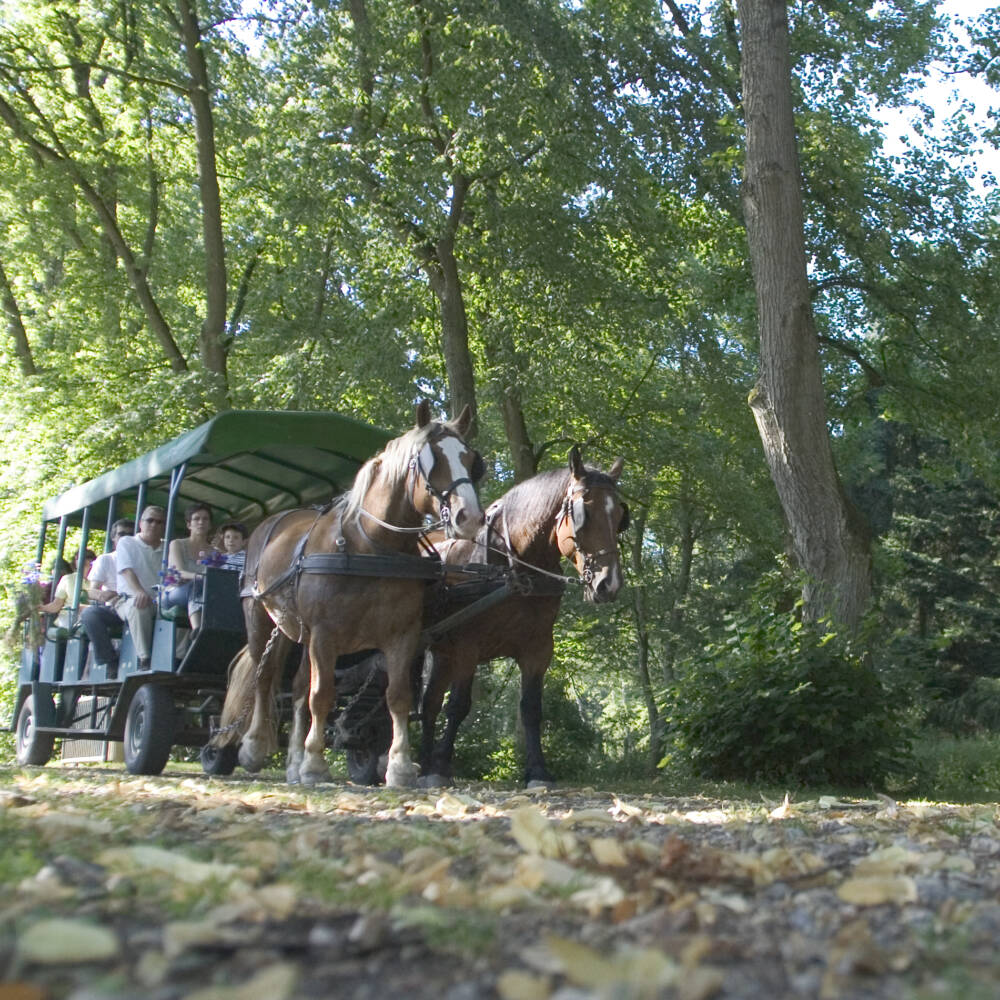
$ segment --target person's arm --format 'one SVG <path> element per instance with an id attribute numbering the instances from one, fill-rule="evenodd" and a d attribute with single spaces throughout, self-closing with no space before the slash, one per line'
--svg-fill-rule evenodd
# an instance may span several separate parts
<path id="1" fill-rule="evenodd" d="M 88 578 L 89 588 L 89 598 L 92 603 L 101 603 L 108 604 L 117 599 L 118 594 L 115 588 L 115 574 L 110 571 L 111 563 L 101 555 L 92 568 Z"/>
<path id="2" fill-rule="evenodd" d="M 128 596 L 132 598 L 134 603 L 137 608 L 144 608 L 153 603 L 153 595 L 146 591 L 141 584 L 134 570 L 130 568 L 121 568 L 120 574 L 126 582 Z"/>
<path id="3" fill-rule="evenodd" d="M 59 581 L 54 593 L 52 600 L 46 603 L 39 605 L 38 611 L 48 614 L 58 614 L 66 604 L 68 599 L 68 576 L 63 576 Z"/>
<path id="4" fill-rule="evenodd" d="M 184 569 L 182 565 L 184 561 L 181 545 L 182 539 L 174 539 L 170 544 L 168 551 L 168 568 L 172 570 L 181 580 L 189 581 L 194 579 L 198 574 L 189 570 Z"/>

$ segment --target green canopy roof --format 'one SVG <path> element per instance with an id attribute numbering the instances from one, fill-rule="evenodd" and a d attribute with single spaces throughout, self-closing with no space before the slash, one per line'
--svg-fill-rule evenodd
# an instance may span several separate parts
<path id="1" fill-rule="evenodd" d="M 253 524 L 276 510 L 323 502 L 350 487 L 359 466 L 383 447 L 393 434 L 333 412 L 227 411 L 152 451 L 46 502 L 43 512 L 45 522 L 67 517 L 78 523 L 83 509 L 90 506 L 92 519 L 106 517 L 111 497 L 119 497 L 115 517 L 131 515 L 141 483 L 146 485 L 144 503 L 166 505 L 174 472 L 184 467 L 184 476 L 175 498 L 180 510 L 194 501 L 207 503 L 216 514 L 216 522 L 232 518 Z"/>

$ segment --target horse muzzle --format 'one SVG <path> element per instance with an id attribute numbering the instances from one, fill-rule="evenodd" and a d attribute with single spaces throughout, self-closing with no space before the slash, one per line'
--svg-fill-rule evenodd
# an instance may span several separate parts
<path id="1" fill-rule="evenodd" d="M 621 588 L 621 575 L 617 568 L 609 566 L 601 568 L 585 579 L 584 600 L 589 603 L 599 604 L 610 603 L 616 599 Z"/>
<path id="2" fill-rule="evenodd" d="M 446 520 L 446 532 L 449 537 L 469 540 L 474 539 L 485 521 L 485 515 L 478 503 L 473 505 L 456 496 L 448 506 L 449 515 Z"/>

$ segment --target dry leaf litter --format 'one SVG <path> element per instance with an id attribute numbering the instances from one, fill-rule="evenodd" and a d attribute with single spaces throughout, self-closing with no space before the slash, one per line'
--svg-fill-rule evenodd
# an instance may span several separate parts
<path id="1" fill-rule="evenodd" d="M 134 777 L 108 769 L 50 767 L 42 770 L 0 768 L 0 1000 L 288 1000 L 323 997 L 455 1000 L 709 1000 L 713 998 L 982 998 L 1000 996 L 1000 815 L 995 807 L 821 799 L 767 804 L 617 795 L 589 788 L 523 792 L 478 783 L 435 792 L 328 786 L 307 790 L 241 777 L 210 779 L 179 768 L 157 778 Z"/>

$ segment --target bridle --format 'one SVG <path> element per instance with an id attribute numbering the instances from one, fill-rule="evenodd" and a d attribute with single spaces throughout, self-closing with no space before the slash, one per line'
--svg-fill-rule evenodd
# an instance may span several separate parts
<path id="1" fill-rule="evenodd" d="M 475 489 L 477 483 L 485 473 L 485 462 L 479 453 L 466 446 L 466 450 L 473 455 L 473 460 L 470 475 L 457 478 L 443 491 L 437 489 L 431 482 L 430 475 L 437 463 L 432 464 L 430 472 L 424 468 L 423 455 L 426 450 L 433 450 L 433 445 L 444 435 L 440 434 L 424 443 L 420 450 L 410 459 L 408 477 L 410 503 L 416 510 L 420 509 L 416 501 L 416 487 L 418 477 L 423 480 L 427 493 L 437 501 L 439 510 L 439 522 L 434 528 L 443 527 L 450 538 L 452 534 L 450 500 L 461 485 L 469 484 Z"/>
<path id="2" fill-rule="evenodd" d="M 583 566 L 580 576 L 585 585 L 590 585 L 593 581 L 600 558 L 614 554 L 617 550 L 606 548 L 591 552 L 582 550 L 577 540 L 577 533 L 582 530 L 586 523 L 586 501 L 590 488 L 586 483 L 582 484 L 577 480 L 571 480 L 556 520 L 556 530 L 557 542 L 561 555 L 575 563 L 577 554 L 582 556 Z M 623 515 L 616 533 L 620 534 L 628 528 L 630 517 L 627 504 L 621 503 Z M 568 533 L 561 533 L 560 529 L 564 523 L 569 527 Z"/>

